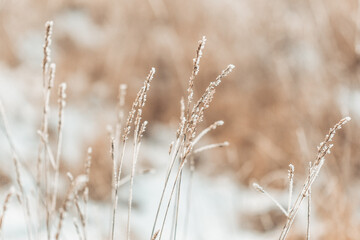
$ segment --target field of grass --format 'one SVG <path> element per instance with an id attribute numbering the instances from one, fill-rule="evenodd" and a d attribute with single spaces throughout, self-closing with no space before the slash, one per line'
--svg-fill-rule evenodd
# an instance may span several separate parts
<path id="1" fill-rule="evenodd" d="M 178 0 L 116 1 L 0 1 L 0 192 L 0 239 L 184 239 L 358 239 L 360 235 L 359 149 L 360 145 L 358 138 L 360 109 L 359 98 L 360 8 L 356 0 L 300 0 L 267 2 L 262 0 L 207 0 L 185 1 Z"/>

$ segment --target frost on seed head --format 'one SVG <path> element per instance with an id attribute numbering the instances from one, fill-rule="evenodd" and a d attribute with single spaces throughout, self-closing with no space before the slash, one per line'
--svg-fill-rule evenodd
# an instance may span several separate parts
<path id="1" fill-rule="evenodd" d="M 254 189 L 262 193 L 264 193 L 265 192 L 263 188 L 258 184 L 256 183 L 251 184 L 253 185 Z"/>

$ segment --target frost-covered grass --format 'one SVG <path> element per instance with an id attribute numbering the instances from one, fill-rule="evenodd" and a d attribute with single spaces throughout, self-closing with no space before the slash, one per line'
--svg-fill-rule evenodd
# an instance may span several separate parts
<path id="1" fill-rule="evenodd" d="M 300 147 L 294 147 L 293 141 L 289 141 L 288 133 L 303 133 L 305 136 L 307 129 L 327 128 L 331 123 L 324 108 L 324 103 L 330 105 L 333 111 L 334 106 L 330 100 L 334 98 L 331 91 L 330 99 L 320 93 L 328 90 L 325 84 L 317 78 L 322 78 L 316 74 L 316 78 L 312 74 L 324 71 L 319 50 L 312 45 L 312 42 L 292 35 L 293 43 L 285 44 L 287 51 L 273 51 L 273 55 L 258 49 L 267 50 L 261 38 L 252 38 L 253 41 L 241 41 L 243 44 L 238 44 L 239 38 L 236 35 L 230 36 L 230 42 L 236 42 L 236 46 L 247 46 L 249 47 L 239 47 L 241 50 L 234 48 L 230 43 L 217 50 L 220 57 L 212 61 L 222 62 L 229 57 L 249 54 L 266 62 L 266 70 L 261 71 L 251 56 L 246 61 L 239 61 L 244 67 L 240 70 L 239 81 L 227 83 L 230 89 L 235 85 L 245 89 L 244 92 L 237 92 L 236 95 L 219 95 L 222 105 L 216 111 L 208 111 L 212 120 L 222 119 L 222 111 L 226 114 L 226 125 L 230 124 L 231 130 L 224 133 L 231 138 L 235 136 L 241 139 L 239 145 L 230 143 L 230 146 L 237 149 L 237 154 L 223 149 L 218 150 L 232 156 L 231 158 L 240 162 L 245 159 L 247 164 L 237 164 L 237 161 L 225 162 L 223 159 L 226 154 L 216 155 L 216 150 L 211 149 L 206 153 L 195 155 L 193 163 L 191 142 L 192 121 L 198 121 L 199 114 L 194 114 L 192 120 L 186 110 L 184 116 L 191 120 L 187 124 L 191 126 L 185 141 L 179 143 L 180 159 L 186 159 L 181 185 L 180 204 L 176 203 L 179 209 L 178 221 L 175 218 L 173 205 L 170 206 L 163 233 L 163 239 L 170 235 L 171 229 L 177 226 L 177 239 L 183 239 L 186 233 L 188 239 L 276 239 L 285 220 L 272 212 L 277 211 L 269 199 L 263 198 L 237 182 L 238 180 L 228 170 L 214 171 L 216 176 L 204 173 L 214 160 L 213 170 L 225 166 L 236 172 L 244 182 L 251 182 L 256 175 L 259 181 L 269 169 L 280 169 L 283 172 L 277 176 L 286 175 L 286 171 L 280 165 L 285 160 L 287 164 L 294 161 L 294 165 L 299 167 L 299 159 L 306 158 L 306 162 L 313 159 L 309 157 L 309 153 L 315 152 L 308 148 L 314 143 L 301 142 Z M 71 172 L 75 176 L 83 174 L 86 150 L 90 143 L 94 145 L 93 167 L 90 175 L 90 200 L 80 208 L 84 211 L 87 205 L 87 239 L 109 239 L 113 204 L 109 193 L 113 187 L 111 181 L 112 160 L 109 154 L 111 138 L 121 139 L 117 120 L 117 106 L 109 102 L 110 95 L 103 81 L 98 81 L 88 88 L 86 74 L 92 74 L 91 64 L 82 72 L 77 69 L 68 76 L 72 81 L 68 82 L 68 90 L 70 92 L 65 109 L 57 209 L 51 213 L 50 226 L 46 227 L 46 213 L 35 206 L 49 208 L 37 200 L 36 164 L 34 164 L 39 154 L 39 135 L 36 133 L 39 128 L 46 138 L 47 131 L 49 135 L 49 145 L 55 155 L 57 154 L 58 110 L 57 110 L 57 88 L 59 82 L 66 80 L 60 77 L 55 79 L 55 84 L 50 99 L 50 112 L 47 113 L 48 131 L 41 128 L 43 101 L 41 95 L 42 88 L 37 63 L 41 54 L 39 40 L 41 39 L 39 32 L 26 32 L 14 43 L 20 46 L 17 55 L 22 56 L 23 65 L 10 69 L 7 66 L 2 66 L 0 71 L 0 94 L 6 110 L 12 138 L 16 144 L 20 162 L 23 162 L 24 166 L 20 166 L 20 172 L 26 195 L 30 200 L 34 232 L 36 232 L 46 240 L 48 231 L 53 239 L 58 231 L 59 214 L 65 206 L 63 204 L 70 182 L 66 172 Z M 162 126 L 156 131 L 147 132 L 142 142 L 138 158 L 139 162 L 135 165 L 133 177 L 133 198 L 128 201 L 128 188 L 131 184 L 123 185 L 120 188 L 118 207 L 116 211 L 117 223 L 116 224 L 115 238 L 125 237 L 128 231 L 138 239 L 149 238 L 154 223 L 154 217 L 161 194 L 168 163 L 179 158 L 168 156 L 168 145 L 175 134 L 175 130 L 165 137 L 167 141 L 159 143 L 159 135 L 163 135 L 163 129 L 168 130 L 168 127 Z M 101 23 L 96 23 L 89 17 L 91 15 L 78 9 L 58 14 L 59 27 L 65 33 L 62 37 L 62 49 L 71 49 L 72 37 L 76 46 L 87 50 L 91 56 L 91 49 L 101 48 L 102 44 L 107 44 L 104 36 L 110 28 L 101 28 Z M 27 237 L 26 223 L 22 206 L 12 199 L 5 217 L 3 231 L 5 239 L 12 239 L 18 236 L 21 240 Z M 330 159 L 330 170 L 335 168 L 339 172 L 329 174 L 325 169 L 326 177 L 319 175 L 319 180 L 322 184 L 337 178 L 343 181 L 341 173 L 346 170 L 345 166 L 357 166 L 348 162 L 357 157 L 349 157 L 350 149 L 356 148 L 356 143 L 350 140 L 351 134 L 348 132 L 340 136 L 342 141 L 338 143 L 346 153 Z M 70 207 L 64 217 L 63 224 L 60 226 L 61 234 L 60 237 L 66 239 L 83 238 L 82 220 L 73 204 L 74 194 L 70 194 Z M 160 46 L 170 46 L 174 49 L 164 54 L 164 51 L 158 51 L 165 55 L 165 63 L 171 62 L 170 60 L 183 56 L 175 51 L 181 49 L 181 53 L 185 47 L 173 39 L 178 39 L 171 34 L 175 34 L 164 27 L 153 30 L 158 32 Z M 3 170 L 12 180 L 6 186 L 1 196 L 5 197 L 6 191 L 12 185 L 17 184 L 16 172 L 12 163 L 12 154 L 5 138 L 0 138 L 1 161 Z M 351 219 L 353 218 L 346 212 L 351 210 L 351 202 L 343 199 L 347 198 L 346 189 L 331 192 L 326 184 L 321 187 L 333 200 L 335 194 L 337 201 L 331 205 L 335 216 L 335 211 L 344 214 L 335 219 Z M 340 93 L 339 106 L 335 106 L 345 115 L 356 112 L 356 97 L 343 92 Z M 110 62 L 120 65 L 125 62 L 134 63 L 131 56 L 141 52 L 140 44 L 135 52 L 132 47 L 131 54 L 114 54 L 117 56 L 113 58 L 106 55 L 108 51 L 103 51 L 106 67 Z M 330 223 L 324 221 L 328 216 L 322 212 L 322 216 L 313 211 L 311 226 L 314 238 L 326 236 L 326 231 L 321 231 L 321 220 L 330 225 L 337 221 Z M 126 148 L 123 179 L 131 179 L 133 152 L 132 149 L 134 142 L 131 136 Z M 258 13 L 252 18 L 252 13 L 248 11 L 250 6 L 244 0 L 233 6 L 241 5 L 245 18 L 253 21 L 236 21 L 231 23 L 237 28 L 260 18 Z M 288 205 L 288 194 L 284 186 L 281 192 L 262 185 L 282 205 L 289 214 L 291 209 L 286 207 Z M 306 234 L 306 209 L 299 211 L 297 223 L 295 223 L 294 236 Z M 99 96 L 84 101 L 92 102 L 89 105 L 77 105 L 73 99 L 82 98 L 81 89 L 99 90 Z M 312 101 L 313 98 L 305 98 L 308 88 L 292 89 L 291 80 L 302 86 L 301 78 L 310 75 L 307 79 L 316 79 L 309 84 L 311 87 L 309 95 L 316 95 L 316 101 Z M 183 78 L 184 68 L 179 67 L 181 60 L 177 64 L 165 64 L 169 70 L 160 71 L 161 80 L 167 79 L 167 71 L 174 71 Z M 315 119 L 308 118 L 308 113 L 311 109 L 323 109 L 325 116 L 319 115 L 329 120 L 329 123 L 316 118 L 316 126 L 312 126 Z M 191 206 L 188 208 L 188 179 L 190 179 L 188 166 L 197 166 L 192 182 Z M 264 77 L 270 82 L 275 75 L 283 80 L 281 84 L 271 82 L 276 90 L 272 93 L 266 86 L 266 83 L 260 82 Z M 287 22 L 284 28 L 302 25 L 301 15 L 292 15 L 291 21 Z M 160 215 L 167 209 L 167 199 L 171 193 L 172 186 L 170 183 L 165 193 L 165 199 L 161 207 Z M 51 178 L 55 172 L 50 163 L 49 166 L 44 166 L 50 170 L 43 172 L 43 179 Z M 169 92 L 167 82 L 161 81 L 168 94 L 176 98 L 181 91 Z M 110 139 L 107 141 L 101 136 L 106 135 L 105 124 L 117 122 L 108 128 Z M 178 112 L 179 106 L 170 100 L 172 113 L 180 115 Z M 131 229 L 128 227 L 128 205 L 132 206 Z M 338 69 L 348 69 L 343 67 L 331 68 L 331 75 L 339 76 Z M 244 76 L 249 76 L 254 86 L 243 84 Z M 163 216 L 160 216 L 155 231 L 162 229 Z M 169 9 L 163 8 L 154 14 L 161 17 Z M 184 100 L 185 110 L 191 94 L 191 87 Z M 70 193 L 77 193 L 79 196 L 86 196 L 85 188 Z M 338 167 L 334 160 L 351 159 Z M 288 65 L 284 64 L 284 59 L 275 54 L 288 56 L 290 60 Z M 41 182 L 40 192 L 47 193 L 45 184 L 46 180 Z M 255 92 L 256 101 L 251 96 L 242 98 L 242 94 Z M 307 118 L 296 124 L 287 117 L 294 116 L 294 119 Z M 275 66 L 263 59 L 267 56 L 274 58 Z M 114 140 L 115 149 L 121 148 L 121 140 Z M 171 174 L 169 183 L 175 182 L 176 171 Z M 268 11 L 271 16 L 283 16 L 276 11 Z M 302 186 L 294 186 L 294 192 L 302 192 Z M 313 139 L 318 142 L 317 138 L 307 133 L 306 140 Z M 156 171 L 150 174 L 141 174 L 149 168 Z M 230 29 L 230 24 L 220 24 L 222 29 Z M 350 224 L 345 225 L 355 229 L 358 217 L 353 221 L 354 226 Z M 147 106 L 160 116 L 157 107 Z M 73 221 L 74 216 L 80 233 L 77 233 Z M 175 200 L 178 193 L 176 185 L 173 195 Z M 120 152 L 114 151 L 114 163 Z M 56 76 L 61 76 L 63 69 L 58 69 Z M 145 75 L 142 70 L 137 70 L 136 75 Z M 211 138 L 203 139 L 207 144 L 211 144 Z M 341 223 L 327 229 L 338 229 Z M 79 34 L 74 29 L 82 29 L 84 34 Z M 294 182 L 301 185 L 301 172 L 298 180 Z M 47 162 L 50 154 L 45 152 L 45 161 Z M 162 65 L 164 61 L 160 56 L 157 60 Z M 176 140 L 171 151 L 176 152 Z M 324 204 L 314 202 L 315 208 Z M 154 122 L 150 121 L 149 126 L 154 129 Z M 219 145 L 207 145 L 203 146 L 224 146 L 222 141 Z M 73 64 L 72 60 L 69 65 L 76 65 L 78 69 L 81 64 Z M 69 26 L 69 22 L 76 21 L 74 26 Z M 258 30 L 266 35 L 267 29 Z M 118 77 L 116 71 L 107 69 Z M 51 186 L 48 190 L 50 196 L 53 190 Z M 208 14 L 215 14 L 211 11 L 202 11 Z M 357 236 L 349 230 L 349 236 Z M 308 103 L 314 108 L 305 108 Z M 61 55 L 56 47 L 55 54 Z M 277 137 L 283 138 L 283 145 Z M 179 167 L 177 161 L 174 162 L 175 167 Z M 230 54 L 223 53 L 224 48 Z M 207 64 L 202 68 L 206 72 Z M 43 227 L 37 228 L 37 222 Z M 302 156 L 293 153 L 301 152 Z M 207 101 L 212 97 L 209 93 Z M 294 116 L 294 112 L 302 117 Z M 126 34 L 131 35 L 131 29 Z M 300 94 L 306 89 L 306 94 Z M 350 169 L 356 172 L 356 167 Z M 218 56 L 212 52 L 211 56 Z M 151 120 L 158 117 L 151 116 Z M 353 144 L 347 148 L 349 142 Z M 290 159 L 289 155 L 297 159 Z M 206 78 L 214 73 L 209 73 Z M 212 88 L 207 92 L 212 93 Z M 228 104 L 233 104 L 227 109 Z M 76 54 L 68 54 L 75 57 Z M 335 89 L 337 85 L 332 83 Z M 14 229 L 20 229 L 15 233 Z M 136 112 L 133 114 L 143 115 Z M 43 144 L 46 147 L 46 140 Z M 98 98 L 108 98 L 104 100 Z"/>

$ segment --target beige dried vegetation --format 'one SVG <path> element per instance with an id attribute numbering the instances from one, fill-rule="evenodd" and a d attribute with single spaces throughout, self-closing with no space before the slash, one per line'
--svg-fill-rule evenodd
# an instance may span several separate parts
<path id="1" fill-rule="evenodd" d="M 46 22 L 45 31 L 44 55 L 42 67 L 44 104 L 41 128 L 38 132 L 40 143 L 38 153 L 36 179 L 19 158 L 12 140 L 4 108 L 0 105 L 2 119 L 5 133 L 13 152 L 18 191 L 11 190 L 7 196 L 3 205 L 3 212 L 0 219 L 0 230 L 5 215 L 8 203 L 13 195 L 18 196 L 19 202 L 23 205 L 25 217 L 27 221 L 28 239 L 39 239 L 41 229 L 45 227 L 47 239 L 61 239 L 63 227 L 66 215 L 73 208 L 76 214 L 73 220 L 74 227 L 79 239 L 87 240 L 87 204 L 89 200 L 89 182 L 92 153 L 91 147 L 88 151 L 88 156 L 85 164 L 84 173 L 74 177 L 70 172 L 66 172 L 69 182 L 69 187 L 59 208 L 57 203 L 59 191 L 59 180 L 61 160 L 62 140 L 66 99 L 66 83 L 59 84 L 58 99 L 58 120 L 55 156 L 50 143 L 49 132 L 49 121 L 50 101 L 52 90 L 55 84 L 55 72 L 56 66 L 51 60 L 51 47 L 53 27 L 53 22 Z M 207 38 L 203 37 L 199 43 L 193 63 L 193 69 L 190 77 L 186 100 L 182 99 L 180 103 L 181 107 L 180 121 L 175 140 L 172 144 L 169 151 L 170 164 L 165 178 L 163 190 L 160 199 L 150 238 L 160 240 L 163 236 L 165 225 L 168 215 L 171 202 L 175 198 L 175 210 L 171 223 L 172 229 L 170 237 L 176 239 L 177 235 L 178 210 L 180 204 L 181 182 L 182 174 L 185 164 L 191 159 L 193 155 L 210 149 L 228 146 L 229 142 L 210 144 L 199 148 L 195 148 L 198 142 L 209 132 L 224 124 L 224 121 L 218 121 L 199 132 L 199 124 L 203 121 L 205 112 L 210 106 L 215 94 L 216 89 L 224 78 L 234 70 L 234 65 L 228 65 L 214 81 L 210 83 L 198 100 L 194 102 L 194 81 L 199 71 L 200 61 L 205 44 Z M 109 239 L 115 239 L 115 230 L 119 229 L 117 217 L 119 194 L 119 189 L 125 182 L 130 181 L 128 204 L 126 235 L 127 240 L 131 239 L 131 220 L 133 196 L 134 178 L 136 174 L 148 174 L 149 170 L 136 171 L 136 167 L 142 140 L 148 122 L 143 120 L 143 111 L 155 72 L 153 67 L 136 97 L 125 122 L 124 112 L 126 85 L 119 85 L 119 104 L 116 123 L 114 128 L 108 128 L 111 140 L 111 157 L 113 165 L 113 179 L 112 183 L 113 195 L 113 205 L 111 225 Z M 37 215 L 30 211 L 28 196 L 24 189 L 20 171 L 23 166 L 35 183 L 35 191 L 37 195 Z M 122 168 L 125 161 L 131 161 L 131 171 L 129 176 L 122 176 Z M 125 159 L 126 151 L 132 151 L 132 159 Z M 164 204 L 164 193 L 169 188 L 170 192 L 166 202 Z M 131 132 L 133 130 L 132 147 L 128 147 Z M 176 177 L 169 182 L 171 172 L 175 172 Z M 159 223 L 159 213 L 163 209 L 164 213 Z"/>
<path id="2" fill-rule="evenodd" d="M 239 79 L 248 78 L 255 81 L 251 84 L 237 84 L 245 89 L 237 91 L 236 95 L 224 95 L 214 107 L 220 110 L 225 103 L 232 110 L 225 112 L 223 117 L 231 125 L 223 130 L 224 135 L 234 140 L 239 152 L 246 148 L 247 150 L 242 157 L 245 161 L 235 161 L 231 163 L 239 172 L 243 181 L 248 181 L 254 176 L 259 178 L 268 172 L 287 164 L 289 158 L 294 159 L 294 164 L 306 154 L 308 144 L 303 144 L 304 152 L 299 149 L 296 141 L 288 141 L 298 132 L 311 132 L 310 124 L 314 123 L 314 128 L 322 129 L 340 113 L 333 110 L 334 102 L 333 93 L 328 97 L 323 95 L 322 91 L 336 92 L 338 77 L 349 74 L 349 78 L 355 78 L 358 59 L 351 50 L 353 35 L 352 31 L 343 31 L 341 22 L 352 23 L 347 16 L 347 9 L 353 5 L 349 0 L 340 9 L 333 0 L 326 7 L 323 1 L 308 2 L 314 18 L 305 26 L 306 36 L 302 38 L 295 33 L 271 40 L 272 54 L 265 54 L 257 49 L 257 30 L 266 36 L 273 35 L 274 31 L 260 27 L 252 27 L 251 33 L 241 37 L 235 34 L 225 40 L 224 49 L 226 53 L 219 57 L 207 61 L 214 66 L 228 55 L 241 64 L 243 69 L 236 74 Z M 70 177 L 70 189 L 64 201 L 60 204 L 61 208 L 57 210 L 59 169 L 61 156 L 63 120 L 66 96 L 66 85 L 59 85 L 59 112 L 58 131 L 55 150 L 50 149 L 48 128 L 48 115 L 50 96 L 54 87 L 55 66 L 51 61 L 51 37 L 53 24 L 49 22 L 46 26 L 43 67 L 44 104 L 42 125 L 39 131 L 40 139 L 37 175 L 38 205 L 41 215 L 38 222 L 30 223 L 36 216 L 30 216 L 28 202 L 22 183 L 21 168 L 28 171 L 29 167 L 18 155 L 9 133 L 9 127 L 0 101 L 0 107 L 6 135 L 13 153 L 13 160 L 16 172 L 17 197 L 24 210 L 24 217 L 27 221 L 29 239 L 35 239 L 40 225 L 46 225 L 49 238 L 61 236 L 61 225 L 64 214 L 70 206 L 77 209 L 80 218 L 74 224 L 80 239 L 86 239 L 86 204 L 88 200 L 88 186 L 77 186 L 76 178 Z M 206 134 L 224 122 L 216 122 L 203 131 L 198 133 L 198 125 L 203 119 L 203 114 L 212 100 L 215 89 L 225 75 L 233 69 L 230 65 L 215 81 L 211 83 L 198 101 L 194 101 L 194 80 L 199 70 L 199 65 L 206 39 L 204 37 L 199 44 L 187 90 L 188 94 L 181 103 L 182 113 L 176 138 L 169 149 L 170 167 L 164 182 L 164 189 L 170 189 L 170 200 L 164 202 L 162 195 L 158 207 L 151 238 L 155 239 L 166 238 L 162 236 L 166 221 L 171 199 L 176 199 L 176 209 L 178 209 L 182 174 L 185 165 L 188 161 L 193 166 L 193 155 L 212 148 L 227 146 L 227 142 L 209 145 L 196 148 L 196 143 Z M 154 71 L 153 69 L 139 92 L 127 119 L 125 119 L 124 109 L 126 90 L 125 84 L 120 86 L 118 120 L 111 133 L 113 170 L 111 186 L 113 194 L 113 225 L 110 235 L 114 237 L 118 196 L 117 189 L 129 180 L 132 186 L 135 175 L 145 173 L 148 169 L 136 171 L 137 160 L 146 121 L 142 121 L 143 115 L 142 110 Z M 331 147 L 326 140 L 320 146 L 318 158 L 311 166 L 304 187 L 296 201 L 292 205 L 293 168 L 290 166 L 289 181 L 289 205 L 280 208 L 288 218 L 281 238 L 286 237 L 296 215 L 298 207 L 307 195 L 310 204 L 310 189 L 323 163 L 323 158 Z M 288 59 L 283 56 L 291 53 L 291 49 L 302 44 L 301 40 L 317 45 L 325 60 L 314 74 L 286 63 Z M 170 18 L 178 30 L 189 28 L 191 22 L 185 23 L 182 11 L 178 11 L 178 5 L 183 1 L 175 1 L 161 6 L 150 6 L 154 11 L 144 11 L 144 15 L 128 33 L 134 39 L 139 39 L 137 29 L 148 31 L 141 23 L 149 19 L 154 20 L 152 14 L 164 21 Z M 163 75 L 173 72 L 181 76 L 186 65 L 173 56 L 182 56 L 176 49 L 190 48 L 189 41 L 183 41 L 166 29 L 170 33 L 169 56 L 160 56 L 156 54 L 152 60 L 159 62 L 170 70 L 163 70 Z M 102 75 L 110 79 L 115 78 L 118 66 L 94 63 L 88 64 L 81 57 L 86 50 L 76 50 L 71 42 L 64 41 L 65 48 L 74 53 L 72 57 L 89 75 L 89 79 L 95 81 L 97 76 Z M 124 56 L 109 56 L 107 47 L 101 48 L 103 56 L 91 50 L 87 56 L 99 56 L 101 62 L 108 58 L 115 60 L 114 62 L 128 64 L 126 69 L 135 69 L 131 65 L 145 55 L 153 56 L 149 50 L 145 51 L 150 42 L 142 43 L 137 40 L 131 44 L 141 49 L 134 53 L 135 47 L 128 49 L 130 57 L 126 62 Z M 284 16 L 280 13 L 285 5 L 278 4 L 265 13 L 257 6 L 257 17 L 246 23 L 263 26 L 270 19 L 280 20 Z M 308 93 L 309 88 L 316 97 L 332 107 L 320 106 L 324 112 L 312 114 L 307 111 L 313 102 Z M 127 176 L 121 176 L 125 151 L 133 151 L 131 173 Z M 100 15 L 105 13 L 108 7 L 100 2 L 85 3 L 81 1 L 80 5 L 88 5 L 89 11 Z M 299 24 L 294 19 L 287 24 L 275 24 L 275 33 L 288 31 Z M 206 25 L 220 25 L 215 29 L 223 29 L 230 18 L 225 17 L 223 21 L 217 22 L 219 18 L 208 19 L 212 24 L 199 24 L 198 28 L 206 29 Z M 131 236 L 132 187 L 130 189 L 128 205 L 127 239 Z M 168 97 L 158 94 L 156 103 L 148 115 L 151 120 L 160 113 L 155 108 Z M 202 14 L 217 16 L 216 10 L 200 4 L 203 13 L 196 13 L 198 19 L 206 18 Z M 62 60 L 61 66 L 68 71 L 60 71 L 61 76 L 67 77 L 74 68 L 69 61 Z M 117 22 L 121 22 L 116 11 L 112 7 L 108 19 Z M 176 210 L 171 225 L 173 229 L 171 237 L 176 238 L 177 217 Z M 308 82 L 303 79 L 315 79 L 330 78 L 331 82 L 325 85 L 323 81 Z M 128 12 L 127 21 L 132 21 L 130 14 L 138 10 L 128 6 L 123 9 Z M 235 49 L 233 42 L 242 46 L 250 46 L 234 54 Z M 206 123 L 217 119 L 217 113 L 209 113 Z M 332 164 L 334 171 L 341 170 L 342 175 L 346 175 L 345 167 L 335 168 L 340 164 Z M 172 182 L 168 182 L 171 171 L 176 172 L 176 179 Z M 164 90 L 179 88 L 176 84 L 169 86 L 164 83 Z M 301 84 L 297 91 L 288 79 Z M 344 146 L 348 141 L 339 141 L 340 149 L 348 150 Z M 171 115 L 175 108 L 170 108 L 162 117 Z M 349 160 L 354 168 L 359 168 L 354 161 L 356 156 Z M 86 169 L 83 180 L 88 181 L 90 175 Z M 133 146 L 128 139 L 134 129 Z M 130 75 L 131 70 L 124 70 L 124 78 Z M 329 160 L 339 162 L 344 158 L 337 157 Z M 351 149 L 357 149 L 357 144 L 352 141 Z M 336 156 L 348 156 L 340 150 Z M 11 61 L 16 63 L 9 47 Z M 255 84 L 261 78 L 269 81 Z M 275 58 L 273 63 L 262 59 Z M 356 36 L 356 51 L 358 52 L 358 36 Z M 312 31 L 321 33 L 313 38 Z M 174 49 L 173 42 L 182 44 Z M 279 45 L 286 45 L 290 50 L 285 50 Z M 351 46 L 342 51 L 341 45 Z M 300 39 L 292 43 L 288 38 Z M 164 216 L 158 216 L 160 211 L 166 212 Z M 335 66 L 328 70 L 323 65 Z M 49 228 L 56 225 L 56 232 Z M 349 176 L 355 175 L 355 170 L 350 172 Z M 79 205 L 83 198 L 83 210 Z M 221 161 L 219 165 L 230 165 Z M 234 24 L 233 29 L 237 30 L 238 25 Z M 212 57 L 217 52 L 213 48 Z M 199 7 L 199 1 L 193 4 Z M 332 15 L 324 14 L 328 10 Z M 178 97 L 180 93 L 176 92 L 174 96 Z M 269 66 L 263 62 L 273 64 Z"/>

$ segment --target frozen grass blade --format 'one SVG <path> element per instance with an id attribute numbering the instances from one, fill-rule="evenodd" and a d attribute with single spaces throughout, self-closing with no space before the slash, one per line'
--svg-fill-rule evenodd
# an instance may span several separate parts
<path id="1" fill-rule="evenodd" d="M 306 240 L 310 240 L 310 223 L 311 207 L 311 186 L 308 191 L 307 198 L 308 196 L 307 212 L 307 229 Z M 309 175 L 311 172 L 311 162 L 309 162 Z"/>
<path id="2" fill-rule="evenodd" d="M 325 160 L 325 156 L 330 153 L 332 146 L 331 142 L 337 130 L 341 129 L 343 125 L 344 125 L 351 120 L 350 116 L 342 119 L 332 128 L 331 128 L 329 132 L 325 137 L 324 141 L 319 144 L 317 156 L 315 160 L 312 164 L 309 175 L 306 179 L 303 187 L 291 209 L 286 223 L 284 226 L 279 239 L 282 240 L 286 239 L 288 233 L 296 216 L 302 202 L 307 195 L 310 188 L 313 183 L 317 177 Z"/>
<path id="3" fill-rule="evenodd" d="M 2 239 L 2 228 L 4 219 L 10 200 L 14 195 L 17 196 L 18 194 L 15 189 L 14 187 L 11 187 L 6 196 L 3 204 L 2 211 L 0 218 L 0 235 Z"/>
<path id="4" fill-rule="evenodd" d="M 21 176 L 20 171 L 20 164 L 21 164 L 18 156 L 19 156 L 16 151 L 14 143 L 10 135 L 9 127 L 7 119 L 5 110 L 1 101 L 0 99 L 0 114 L 3 124 L 4 132 L 11 149 L 12 153 L 12 158 L 15 169 L 16 179 L 16 181 L 20 191 L 18 198 L 23 208 L 27 229 L 28 240 L 32 240 L 33 238 L 31 216 L 29 204 L 23 185 Z"/>
<path id="5" fill-rule="evenodd" d="M 287 213 L 289 213 L 291 208 L 292 198 L 293 190 L 294 174 L 294 166 L 291 164 L 289 164 L 288 176 L 289 180 L 289 189 L 288 206 Z"/>
<path id="6" fill-rule="evenodd" d="M 56 207 L 56 202 L 58 190 L 59 174 L 60 161 L 62 144 L 63 127 L 64 115 L 64 110 L 66 103 L 66 83 L 62 83 L 59 87 L 59 96 L 58 101 L 59 107 L 58 118 L 58 130 L 57 149 L 55 161 L 55 170 L 54 183 L 53 187 L 54 187 L 52 200 L 52 204 L 51 211 L 54 212 Z"/>
<path id="7" fill-rule="evenodd" d="M 188 235 L 188 231 L 190 215 L 191 205 L 192 186 L 193 178 L 195 170 L 195 161 L 192 155 L 190 158 L 190 171 L 189 182 L 187 188 L 187 195 L 185 215 L 184 230 L 184 234 L 183 239 L 186 240 Z"/>
<path id="8" fill-rule="evenodd" d="M 152 68 L 145 81 L 143 87 L 139 91 L 133 103 L 132 107 L 130 111 L 123 131 L 122 140 L 122 150 L 119 157 L 119 165 L 117 169 L 114 169 L 114 176 L 116 183 L 114 183 L 115 188 L 114 191 L 114 198 L 112 216 L 111 226 L 110 233 L 110 239 L 113 240 L 115 235 L 116 213 L 118 201 L 118 189 L 120 184 L 122 168 L 124 159 L 127 142 L 134 119 L 135 120 L 133 157 L 132 170 L 132 175 L 130 181 L 132 182 L 135 173 L 135 169 L 136 159 L 138 155 L 140 142 L 137 140 L 142 138 L 142 134 L 144 133 L 147 122 L 141 125 L 142 110 L 145 105 L 147 97 L 147 94 L 150 88 L 150 84 L 153 79 L 155 72 L 155 68 Z M 128 240 L 130 236 L 130 224 L 132 196 L 132 183 L 131 182 L 129 197 L 127 235 Z M 115 151 L 113 148 L 112 153 L 113 167 L 116 168 L 117 165 L 115 159 Z M 115 143 L 115 139 L 113 142 Z"/>
<path id="9" fill-rule="evenodd" d="M 274 198 L 258 184 L 257 183 L 253 183 L 253 186 L 255 190 L 259 191 L 259 192 L 264 194 L 272 201 L 273 201 L 276 206 L 281 210 L 286 217 L 288 217 L 288 213 L 287 212 L 278 201 Z"/>
<path id="10" fill-rule="evenodd" d="M 210 144 L 196 149 L 192 152 L 195 154 L 197 154 L 202 152 L 208 150 L 216 148 L 221 148 L 229 146 L 229 142 L 225 141 L 226 142 L 220 143 Z"/>

